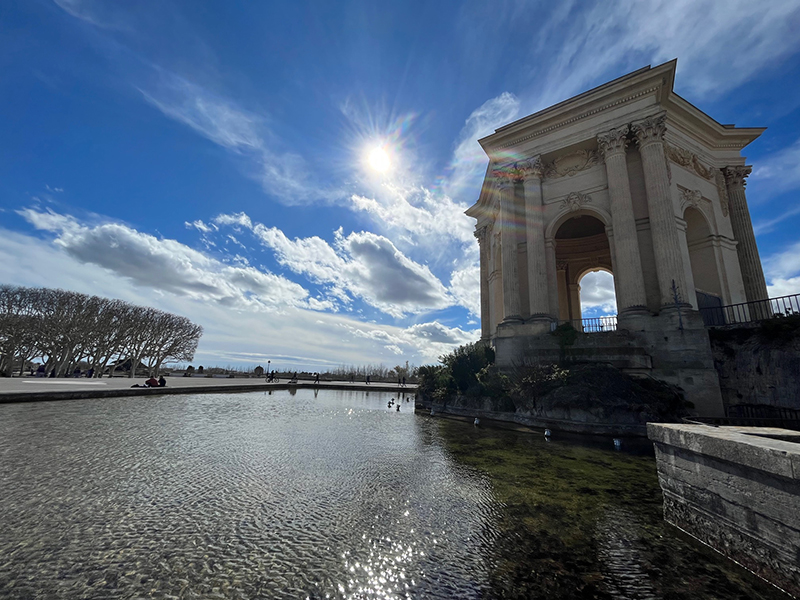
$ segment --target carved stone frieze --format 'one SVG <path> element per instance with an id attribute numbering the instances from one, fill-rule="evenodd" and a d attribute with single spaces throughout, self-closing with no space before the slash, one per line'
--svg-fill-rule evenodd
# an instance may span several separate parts
<path id="1" fill-rule="evenodd" d="M 629 126 L 625 125 L 597 136 L 599 148 L 604 157 L 619 153 L 624 153 L 628 143 Z"/>
<path id="2" fill-rule="evenodd" d="M 591 196 L 578 192 L 573 192 L 561 201 L 561 206 L 571 211 L 579 210 L 584 205 L 592 202 Z"/>
<path id="3" fill-rule="evenodd" d="M 669 160 L 689 170 L 693 170 L 697 174 L 705 179 L 712 180 L 714 176 L 713 168 L 708 168 L 701 163 L 697 155 L 683 148 L 673 146 L 669 144 L 665 144 L 666 153 Z"/>
<path id="4" fill-rule="evenodd" d="M 681 203 L 682 207 L 689 205 L 695 207 L 695 208 L 699 207 L 700 203 L 703 198 L 700 190 L 692 190 L 678 186 L 681 198 Z"/>
<path id="5" fill-rule="evenodd" d="M 666 113 L 663 112 L 635 122 L 631 124 L 631 128 L 636 138 L 637 142 L 640 147 L 647 144 L 655 142 L 662 142 L 666 127 Z"/>
<path id="6" fill-rule="evenodd" d="M 715 181 L 717 188 L 722 212 L 723 216 L 727 217 L 729 213 L 729 198 L 724 175 L 719 169 L 715 169 Z"/>
<path id="7" fill-rule="evenodd" d="M 552 179 L 568 176 L 572 176 L 579 172 L 587 169 L 599 164 L 601 159 L 598 151 L 594 150 L 579 150 L 559 156 L 549 163 L 544 168 L 544 177 Z"/>

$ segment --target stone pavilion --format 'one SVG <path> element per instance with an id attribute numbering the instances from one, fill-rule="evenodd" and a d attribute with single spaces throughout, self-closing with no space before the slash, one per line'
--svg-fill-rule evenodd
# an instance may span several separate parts
<path id="1" fill-rule="evenodd" d="M 479 200 L 466 213 L 477 220 L 476 235 L 480 245 L 481 338 L 494 346 L 500 368 L 554 358 L 559 346 L 551 332 L 559 322 L 571 321 L 578 331 L 587 331 L 581 318 L 580 281 L 586 273 L 601 270 L 612 273 L 619 319 L 600 322 L 600 335 L 582 335 L 571 350 L 573 357 L 613 363 L 630 372 L 657 377 L 681 387 L 701 414 L 722 415 L 723 407 L 707 334 L 697 309 L 767 299 L 767 291 L 745 195 L 745 179 L 751 171 L 740 151 L 765 130 L 720 124 L 674 92 L 676 60 L 659 66 L 643 68 L 500 128 L 480 142 L 490 160 Z"/>

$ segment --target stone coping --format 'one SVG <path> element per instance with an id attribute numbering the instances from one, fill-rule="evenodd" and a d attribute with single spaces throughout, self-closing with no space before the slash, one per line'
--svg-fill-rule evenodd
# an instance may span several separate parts
<path id="1" fill-rule="evenodd" d="M 184 386 L 176 385 L 164 387 L 115 388 L 29 391 L 16 391 L 0 393 L 0 404 L 47 401 L 162 395 L 221 393 L 262 392 L 294 389 L 371 391 L 403 393 L 416 393 L 416 385 L 408 384 L 404 387 L 399 387 L 395 384 L 383 383 L 374 383 L 367 385 L 361 383 L 333 382 L 321 382 L 317 385 L 311 381 L 301 381 L 295 384 L 286 382 L 274 383 L 227 383 L 227 379 L 226 384 L 210 383 L 206 385 L 198 384 Z"/>
<path id="2" fill-rule="evenodd" d="M 716 459 L 737 464 L 794 480 L 800 479 L 800 444 L 786 439 L 797 439 L 798 432 L 777 428 L 769 428 L 647 423 L 648 436 L 652 441 Z"/>

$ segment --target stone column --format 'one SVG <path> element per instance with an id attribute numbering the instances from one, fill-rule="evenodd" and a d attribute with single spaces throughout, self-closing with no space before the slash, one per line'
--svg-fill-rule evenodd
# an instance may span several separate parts
<path id="1" fill-rule="evenodd" d="M 552 319 L 556 321 L 559 320 L 559 304 L 558 277 L 559 275 L 556 260 L 556 255 L 555 240 L 550 239 L 545 242 L 547 266 L 548 288 L 549 306 L 550 308 L 549 313 Z"/>
<path id="2" fill-rule="evenodd" d="M 512 322 L 521 321 L 521 306 L 519 288 L 517 247 L 516 214 L 514 199 L 514 181 L 503 173 L 496 177 L 500 195 L 501 231 L 501 252 L 503 295 L 503 322 Z"/>
<path id="3" fill-rule="evenodd" d="M 633 123 L 631 127 L 636 137 L 642 159 L 650 224 L 660 293 L 660 301 L 662 308 L 676 306 L 672 288 L 674 282 L 678 292 L 681 306 L 690 306 L 687 301 L 694 290 L 687 290 L 674 208 L 670 190 L 670 177 L 665 155 L 663 142 L 666 114 L 661 113 Z"/>
<path id="4" fill-rule="evenodd" d="M 626 125 L 597 136 L 599 147 L 604 156 L 608 182 L 614 240 L 614 278 L 618 301 L 618 312 L 646 312 L 646 295 L 639 251 L 637 230 L 634 216 L 626 158 L 627 135 L 630 128 Z"/>
<path id="5" fill-rule="evenodd" d="M 480 267 L 480 296 L 481 340 L 485 342 L 489 340 L 491 335 L 490 328 L 489 267 L 489 253 L 487 235 L 487 227 L 483 226 L 476 229 L 474 234 L 478 241 L 479 245 Z"/>
<path id="6" fill-rule="evenodd" d="M 730 217 L 734 236 L 737 241 L 737 253 L 745 290 L 747 301 L 764 300 L 768 298 L 765 280 L 745 195 L 745 178 L 751 173 L 751 166 L 732 166 L 724 169 L 730 206 Z"/>
<path id="7" fill-rule="evenodd" d="M 558 310 L 559 320 L 564 321 L 568 321 L 571 319 L 570 312 L 570 303 L 569 290 L 567 280 L 567 275 L 568 263 L 562 261 L 557 264 L 558 305 Z"/>
<path id="8" fill-rule="evenodd" d="M 569 307 L 570 319 L 573 321 L 582 322 L 582 313 L 580 299 L 580 292 L 581 288 L 579 283 L 568 284 L 569 296 Z M 576 323 L 572 323 L 574 327 L 580 331 L 582 331 L 581 327 L 576 326 Z"/>
<path id="9" fill-rule="evenodd" d="M 550 314 L 548 284 L 547 261 L 545 245 L 542 190 L 541 183 L 543 171 L 543 166 L 539 157 L 517 163 L 517 168 L 522 177 L 524 189 L 525 210 L 529 308 L 531 317 L 535 319 L 549 319 Z"/>

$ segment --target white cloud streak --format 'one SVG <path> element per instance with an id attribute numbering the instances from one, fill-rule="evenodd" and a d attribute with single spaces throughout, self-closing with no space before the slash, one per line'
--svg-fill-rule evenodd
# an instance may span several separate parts
<path id="1" fill-rule="evenodd" d="M 243 109 L 233 101 L 165 70 L 158 70 L 159 82 L 155 86 L 137 88 L 145 100 L 168 117 L 190 128 L 200 135 L 246 160 L 248 175 L 260 182 L 265 193 L 288 205 L 299 205 L 313 203 L 330 203 L 343 199 L 346 195 L 338 189 L 320 184 L 311 175 L 313 171 L 302 156 L 297 153 L 280 149 L 281 143 L 267 125 L 266 118 Z"/>

